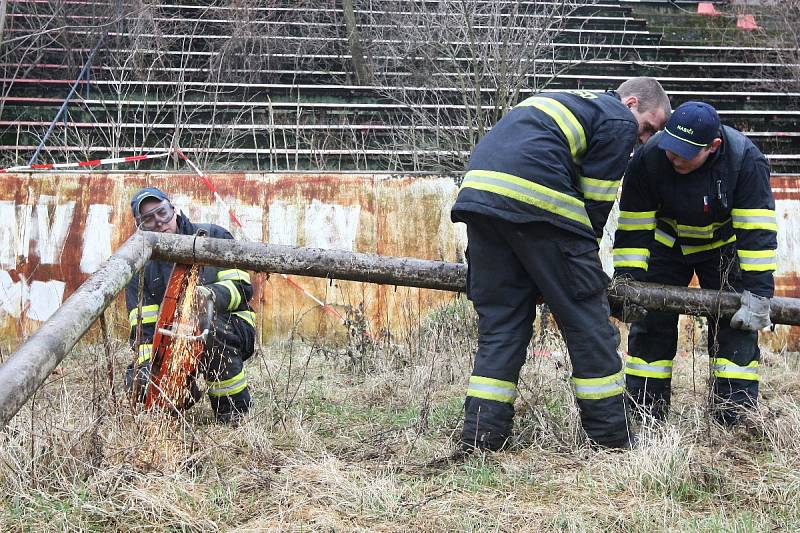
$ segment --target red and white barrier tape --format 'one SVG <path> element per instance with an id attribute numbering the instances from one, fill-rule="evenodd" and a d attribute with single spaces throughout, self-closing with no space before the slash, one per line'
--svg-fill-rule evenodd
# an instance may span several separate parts
<path id="1" fill-rule="evenodd" d="M 0 169 L 0 173 L 22 172 L 32 170 L 48 170 L 74 168 L 86 168 L 112 164 L 127 163 L 158 158 L 167 157 L 173 153 L 171 149 L 170 151 L 151 154 L 113 158 L 99 159 L 70 163 L 38 164 L 23 166 L 9 167 L 4 169 Z"/>
<path id="2" fill-rule="evenodd" d="M 227 211 L 232 221 L 241 231 L 242 237 L 246 239 L 243 225 L 236 216 L 232 209 L 219 194 L 217 189 L 213 182 L 179 149 L 175 149 L 176 155 L 182 159 L 198 176 L 213 195 L 216 201 L 220 203 Z M 311 299 L 325 311 L 345 324 L 346 320 L 336 309 L 322 301 L 298 284 L 286 274 L 279 274 L 294 288 L 302 293 L 306 296 Z"/>

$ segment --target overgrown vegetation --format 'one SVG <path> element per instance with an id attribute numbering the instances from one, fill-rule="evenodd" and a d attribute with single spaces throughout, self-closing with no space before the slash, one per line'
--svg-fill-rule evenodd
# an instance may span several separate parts
<path id="1" fill-rule="evenodd" d="M 207 402 L 188 411 L 185 420 L 165 420 L 133 410 L 121 390 L 119 380 L 129 356 L 126 345 L 90 346 L 70 356 L 0 437 L 0 531 L 349 531 L 353 530 L 408 531 L 788 531 L 800 528 L 800 406 L 800 372 L 795 353 L 764 354 L 761 409 L 746 429 L 726 430 L 713 424 L 706 415 L 707 358 L 698 348 L 677 358 L 674 411 L 664 428 L 642 428 L 642 447 L 630 453 L 596 452 L 584 445 L 568 383 L 569 367 L 562 342 L 551 335 L 537 336 L 523 374 L 514 450 L 499 454 L 477 455 L 462 461 L 448 461 L 459 433 L 464 389 L 476 343 L 475 318 L 467 301 L 456 300 L 427 317 L 421 317 L 409 335 L 391 336 L 353 327 L 350 341 L 334 345 L 291 339 L 262 348 L 247 364 L 257 407 L 244 425 L 236 429 L 214 425 Z M 108 375 L 109 353 L 114 373 Z"/>

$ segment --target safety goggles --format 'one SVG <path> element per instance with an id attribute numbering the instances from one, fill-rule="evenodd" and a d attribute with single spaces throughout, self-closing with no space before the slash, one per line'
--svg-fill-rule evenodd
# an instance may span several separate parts
<path id="1" fill-rule="evenodd" d="M 175 212 L 174 208 L 169 202 L 165 200 L 158 206 L 144 213 L 140 214 L 138 221 L 139 227 L 144 230 L 153 230 L 162 225 L 167 223 L 172 220 Z"/>

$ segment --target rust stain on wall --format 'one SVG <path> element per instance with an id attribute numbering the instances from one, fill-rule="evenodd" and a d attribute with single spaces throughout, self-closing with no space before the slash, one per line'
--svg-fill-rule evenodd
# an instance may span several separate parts
<path id="1" fill-rule="evenodd" d="M 42 323 L 134 229 L 128 199 L 142 186 L 157 186 L 171 195 L 175 205 L 194 221 L 216 223 L 237 232 L 232 226 L 225 207 L 215 203 L 211 194 L 196 176 L 187 173 L 127 174 L 21 174 L 0 176 L 0 341 L 12 347 Z M 449 209 L 458 191 L 452 179 L 433 176 L 408 176 L 325 174 L 214 173 L 210 178 L 245 227 L 236 237 L 280 244 L 345 249 L 360 252 L 451 261 L 461 261 L 466 240 L 463 225 L 449 222 Z M 396 334 L 414 325 L 427 311 L 458 296 L 436 291 L 297 277 L 295 281 L 314 296 L 344 312 L 361 309 L 370 322 L 372 335 L 386 330 Z M 304 335 L 343 335 L 344 327 L 306 295 L 277 275 L 256 275 L 253 304 L 259 314 L 259 336 L 264 341 L 296 331 Z M 800 223 L 800 176 L 773 178 L 779 221 L 779 270 L 776 274 L 777 295 L 800 297 Z M 127 320 L 120 297 L 107 317 L 118 335 L 126 336 Z M 770 337 L 770 343 L 798 345 L 797 328 L 782 328 Z"/>

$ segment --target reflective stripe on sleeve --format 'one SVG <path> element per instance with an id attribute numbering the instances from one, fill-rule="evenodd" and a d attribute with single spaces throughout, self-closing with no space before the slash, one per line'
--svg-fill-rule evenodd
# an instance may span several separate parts
<path id="1" fill-rule="evenodd" d="M 233 281 L 241 281 L 250 284 L 251 280 L 249 273 L 245 271 L 238 269 L 229 269 L 227 270 L 222 270 L 217 273 L 217 281 L 224 281 L 228 280 Z"/>
<path id="2" fill-rule="evenodd" d="M 627 211 L 620 211 L 618 222 L 618 229 L 626 231 L 647 230 L 653 230 L 656 226 L 656 211 L 637 212 Z"/>
<path id="3" fill-rule="evenodd" d="M 670 379 L 672 375 L 673 360 L 663 360 L 648 362 L 640 358 L 628 355 L 626 358 L 625 370 L 625 374 L 648 378 Z"/>
<path id="4" fill-rule="evenodd" d="M 513 404 L 517 396 L 517 385 L 513 382 L 473 375 L 470 378 L 467 392 L 467 396 L 507 403 Z"/>
<path id="5" fill-rule="evenodd" d="M 570 110 L 561 103 L 554 99 L 540 96 L 533 96 L 519 103 L 516 107 L 533 107 L 543 112 L 553 119 L 566 138 L 568 142 L 573 161 L 578 162 L 585 152 L 587 147 L 586 136 L 583 127 L 580 122 Z"/>
<path id="6" fill-rule="evenodd" d="M 661 229 L 656 227 L 654 235 L 655 240 L 660 243 L 669 248 L 673 247 L 676 241 L 676 238 L 670 235 Z"/>
<path id="7" fill-rule="evenodd" d="M 617 248 L 613 250 L 613 264 L 614 268 L 628 267 L 635 268 L 640 268 L 646 271 L 648 267 L 650 252 L 647 248 Z"/>
<path id="8" fill-rule="evenodd" d="M 734 228 L 752 230 L 760 229 L 764 230 L 777 231 L 777 224 L 775 211 L 767 209 L 747 209 L 735 208 L 731 211 Z"/>
<path id="9" fill-rule="evenodd" d="M 777 258 L 775 250 L 737 250 L 741 270 L 746 271 L 772 271 L 777 269 Z"/>
<path id="10" fill-rule="evenodd" d="M 153 344 L 140 344 L 138 349 L 137 360 L 137 364 L 140 365 L 150 360 L 152 355 Z"/>
<path id="11" fill-rule="evenodd" d="M 617 194 L 621 180 L 604 180 L 594 179 L 582 176 L 580 179 L 582 190 L 585 198 L 590 200 L 612 202 L 616 200 Z"/>
<path id="12" fill-rule="evenodd" d="M 218 282 L 212 284 L 227 289 L 230 295 L 230 300 L 228 305 L 226 309 L 228 311 L 232 311 L 236 309 L 240 306 L 242 298 L 237 286 L 233 281 L 228 280 L 224 281 Z"/>
<path id="13" fill-rule="evenodd" d="M 478 170 L 472 170 L 467 172 L 461 186 L 463 188 L 470 188 L 490 192 L 517 200 L 583 224 L 591 228 L 591 224 L 583 202 L 576 198 L 514 175 L 494 171 Z"/>
<path id="14" fill-rule="evenodd" d="M 598 378 L 571 378 L 575 388 L 575 394 L 578 399 L 589 400 L 594 400 L 608 398 L 623 393 L 624 389 L 624 377 L 623 370 L 612 375 Z"/>
<path id="15" fill-rule="evenodd" d="M 713 375 L 718 378 L 737 379 L 753 381 L 759 381 L 758 369 L 759 361 L 752 361 L 746 366 L 739 366 L 727 359 L 723 358 L 714 358 L 712 361 L 712 367 Z"/>
<path id="16" fill-rule="evenodd" d="M 256 317 L 256 313 L 252 311 L 239 311 L 231 314 L 237 316 L 241 318 L 246 321 L 249 325 L 255 328 Z"/>
<path id="17" fill-rule="evenodd" d="M 152 305 L 142 306 L 141 310 L 142 314 L 142 324 L 154 323 L 157 322 L 160 307 L 157 303 Z M 138 321 L 138 306 L 129 312 L 129 322 L 131 327 L 136 326 Z"/>
<path id="18" fill-rule="evenodd" d="M 248 384 L 244 371 L 244 370 L 235 376 L 226 380 L 217 382 L 213 381 L 208 381 L 208 395 L 216 397 L 231 396 L 240 392 L 246 388 Z"/>
<path id="19" fill-rule="evenodd" d="M 719 240 L 709 244 L 701 245 L 681 245 L 681 250 L 684 255 L 688 255 L 705 251 L 716 249 L 736 241 L 736 236 L 734 235 L 729 238 L 725 240 Z"/>

